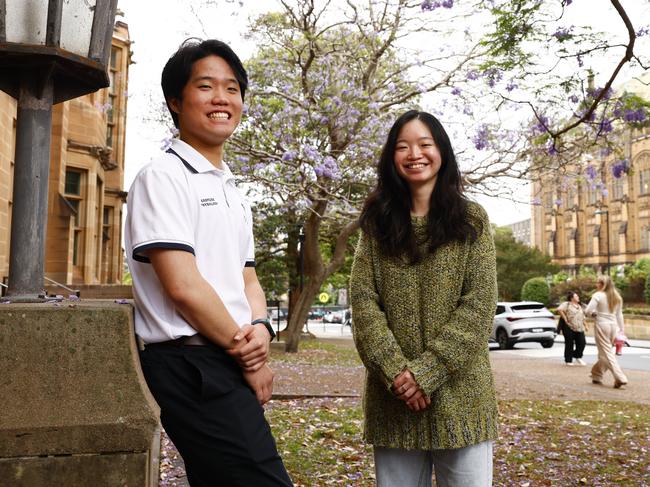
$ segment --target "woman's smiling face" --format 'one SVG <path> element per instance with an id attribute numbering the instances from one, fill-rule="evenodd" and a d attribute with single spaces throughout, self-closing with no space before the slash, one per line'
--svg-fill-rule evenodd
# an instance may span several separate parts
<path id="1" fill-rule="evenodd" d="M 428 127 L 420 120 L 414 119 L 404 125 L 399 133 L 395 147 L 394 162 L 398 174 L 412 188 L 429 185 L 433 188 L 436 182 L 438 173 L 441 167 L 441 158 L 439 150 Z"/>

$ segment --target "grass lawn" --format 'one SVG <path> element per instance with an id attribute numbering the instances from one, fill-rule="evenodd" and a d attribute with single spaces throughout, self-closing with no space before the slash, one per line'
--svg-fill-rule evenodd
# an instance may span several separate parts
<path id="1" fill-rule="evenodd" d="M 648 486 L 650 477 L 650 408 L 630 403 L 535 401 L 509 401 L 500 403 L 501 417 L 501 435 L 495 447 L 494 486 Z M 274 401 L 267 414 L 286 465 L 296 486 L 374 486 L 374 477 L 371 449 L 361 440 L 362 414 L 358 401 L 346 399 Z"/>
<path id="2" fill-rule="evenodd" d="M 314 339 L 300 341 L 298 353 L 285 353 L 281 350 L 271 349 L 271 363 L 278 362 L 294 364 L 353 366 L 362 365 L 361 361 L 355 348 L 351 341 L 347 343 L 340 341 L 325 341 Z"/>
<path id="3" fill-rule="evenodd" d="M 494 485 L 527 487 L 544 486 L 650 486 L 650 407 L 633 403 L 618 402 L 529 400 L 525 401 L 500 401 L 500 437 L 495 446 L 494 471 Z M 362 442 L 362 413 L 359 400 L 330 398 L 273 401 L 267 411 L 280 451 L 296 486 L 374 486 L 374 475 L 371 449 Z M 272 361 L 293 364 L 356 366 L 361 364 L 352 344 L 307 340 L 302 342 L 298 354 L 285 354 L 279 351 L 273 351 Z"/>

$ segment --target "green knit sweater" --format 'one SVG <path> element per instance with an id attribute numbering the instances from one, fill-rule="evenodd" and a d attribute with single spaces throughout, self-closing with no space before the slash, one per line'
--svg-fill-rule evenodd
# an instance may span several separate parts
<path id="1" fill-rule="evenodd" d="M 363 232 L 357 247 L 351 275 L 351 297 L 354 340 L 367 371 L 364 398 L 365 425 L 364 434 L 365 440 L 376 446 L 409 449 L 458 448 L 497 438 L 497 404 L 487 345 L 496 305 L 496 269 L 494 244 L 489 220 L 483 208 L 471 202 L 468 209 L 469 216 L 482 222 L 483 230 L 475 241 L 455 242 L 443 246 L 413 266 L 403 260 L 386 257 L 379 251 L 377 243 Z M 414 413 L 390 391 L 393 380 L 405 368 L 409 369 L 422 389 L 431 397 L 432 405 L 424 411 Z M 425 236 L 426 217 L 412 217 L 416 236 Z"/>

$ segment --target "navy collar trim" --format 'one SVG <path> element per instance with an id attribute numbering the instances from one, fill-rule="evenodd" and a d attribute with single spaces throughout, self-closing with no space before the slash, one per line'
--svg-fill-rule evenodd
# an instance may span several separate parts
<path id="1" fill-rule="evenodd" d="M 191 173 L 196 174 L 199 172 L 186 160 L 171 148 L 170 148 L 166 150 L 166 152 L 174 155 L 179 158 L 184 165 Z"/>

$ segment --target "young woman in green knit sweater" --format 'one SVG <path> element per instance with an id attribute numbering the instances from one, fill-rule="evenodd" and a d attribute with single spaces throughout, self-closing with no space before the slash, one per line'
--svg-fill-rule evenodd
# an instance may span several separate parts
<path id="1" fill-rule="evenodd" d="M 497 435 L 497 405 L 487 346 L 496 304 L 496 270 L 494 246 L 489 220 L 483 208 L 464 198 L 460 173 L 448 135 L 436 117 L 424 112 L 410 111 L 401 116 L 391 128 L 379 162 L 377 186 L 367 199 L 361 217 L 362 232 L 355 256 L 351 278 L 351 294 L 354 340 L 367 371 L 364 395 L 364 438 L 373 445 L 378 487 L 411 487 L 430 486 L 434 469 L 438 486 L 479 487 L 492 485 L 492 444 Z"/>

